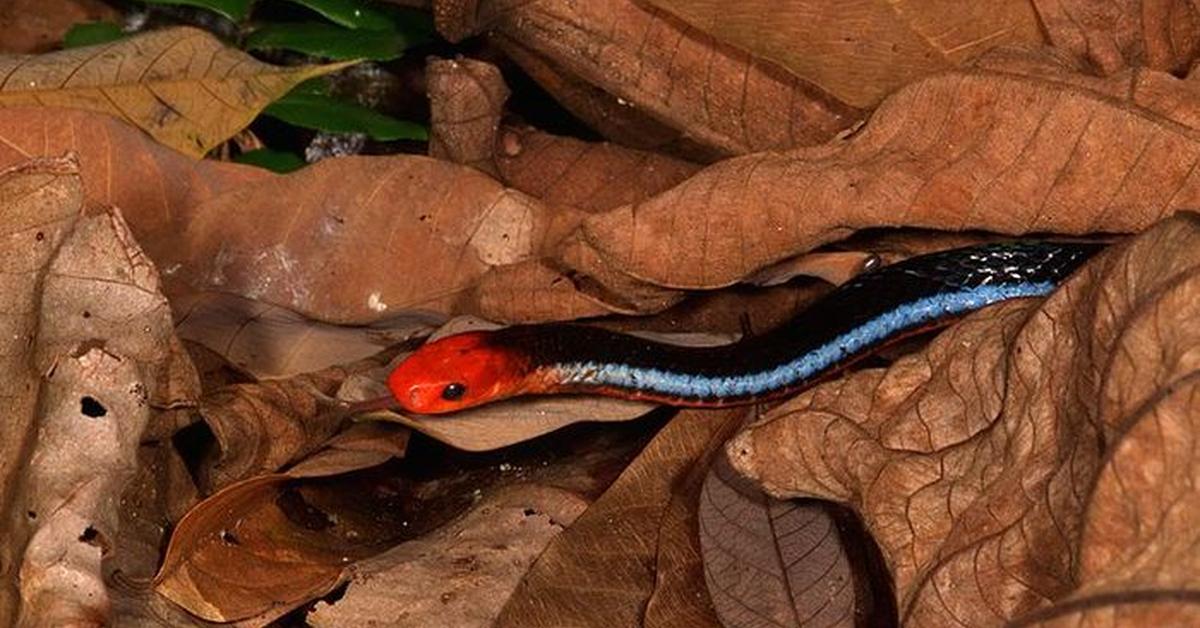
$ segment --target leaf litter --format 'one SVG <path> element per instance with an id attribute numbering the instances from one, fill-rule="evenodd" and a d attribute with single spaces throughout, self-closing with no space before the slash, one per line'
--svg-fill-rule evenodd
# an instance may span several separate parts
<path id="1" fill-rule="evenodd" d="M 319 625 L 352 625 L 408 612 L 413 626 L 451 618 L 463 625 L 628 623 L 655 626 L 863 623 L 1191 622 L 1191 446 L 1195 219 L 1169 217 L 1196 204 L 1197 91 L 1185 74 L 1193 59 L 1191 6 L 1118 7 L 1069 2 L 991 7 L 1035 12 L 1051 48 L 994 49 L 1000 39 L 965 37 L 971 45 L 911 75 L 891 70 L 908 48 L 817 57 L 752 33 L 782 16 L 768 11 L 704 23 L 705 0 L 595 3 L 433 3 L 445 38 L 479 33 L 612 144 L 553 135 L 509 115 L 508 90 L 495 67 L 474 60 L 432 61 L 427 73 L 433 118 L 431 155 L 335 159 L 286 177 L 170 151 L 130 125 L 88 111 L 18 106 L 0 116 L 0 225 L 5 225 L 5 324 L 29 331 L 3 357 L 12 363 L 0 388 L 12 417 L 0 446 L 6 524 L 0 566 L 13 585 L 0 591 L 0 622 L 21 616 L 103 623 L 113 616 L 174 624 L 226 618 L 257 626 L 288 615 Z M 969 317 L 925 346 L 912 342 L 772 410 L 723 448 L 745 413 L 689 411 L 673 416 L 609 400 L 524 400 L 454 417 L 345 416 L 336 398 L 380 396 L 379 380 L 416 322 L 474 313 L 513 323 L 652 313 L 600 325 L 730 336 L 774 327 L 828 288 L 798 273 L 840 283 L 867 265 L 1000 235 L 1126 233 L 1149 230 L 1099 258 L 1048 301 L 1004 304 Z M 922 6 L 880 27 L 943 46 L 921 20 L 945 7 Z M 514 462 L 515 450 L 569 446 L 567 457 Z M 897 82 L 849 81 L 856 63 L 876 64 Z M 837 44 L 845 15 L 807 24 Z M 27 63 L 92 72 L 68 54 Z M 156 591 L 148 581 L 171 537 Z M 228 137 L 211 119 L 196 136 Z M 583 439 L 583 434 L 626 434 L 625 440 Z M 967 21 L 982 33 L 1001 21 Z M 430 478 L 437 464 L 463 467 Z M 74 151 L 77 161 L 39 158 Z"/>
<path id="2" fill-rule="evenodd" d="M 1197 413 L 1191 388 L 1197 330 L 1193 296 L 1199 224 L 1194 214 L 1182 214 L 1105 253 L 1044 303 L 1012 302 L 976 314 L 933 341 L 925 351 L 899 360 L 889 369 L 871 369 L 816 388 L 773 411 L 729 443 L 733 465 L 777 497 L 811 496 L 848 503 L 858 512 L 880 547 L 893 575 L 901 618 L 920 625 L 952 618 L 977 625 L 1016 620 L 1031 612 L 1040 617 L 1083 616 L 1100 609 L 1124 617 L 1188 622 L 1193 615 L 1188 605 L 1138 607 L 1139 590 L 1160 593 L 1189 586 L 1190 552 L 1181 548 L 1191 535 L 1172 523 L 1189 509 L 1191 462 L 1178 456 L 1191 442 L 1189 417 Z M 1105 597 L 1100 591 L 1117 581 L 1122 594 Z"/>

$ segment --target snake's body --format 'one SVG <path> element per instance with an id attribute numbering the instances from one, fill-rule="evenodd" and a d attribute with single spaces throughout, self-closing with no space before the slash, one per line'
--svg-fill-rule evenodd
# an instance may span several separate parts
<path id="1" fill-rule="evenodd" d="M 591 393 L 689 406 L 726 406 L 791 395 L 889 341 L 940 325 L 991 304 L 1011 298 L 1045 296 L 1103 245 L 1078 242 L 1012 242 L 981 245 L 924 255 L 866 273 L 841 286 L 778 329 L 731 344 L 713 347 L 683 347 L 586 326 L 567 324 L 527 325 L 450 337 L 427 345 L 394 371 L 388 383 L 401 405 L 415 412 L 445 412 L 519 394 L 546 393 Z M 481 370 L 469 364 L 482 359 L 491 367 Z"/>

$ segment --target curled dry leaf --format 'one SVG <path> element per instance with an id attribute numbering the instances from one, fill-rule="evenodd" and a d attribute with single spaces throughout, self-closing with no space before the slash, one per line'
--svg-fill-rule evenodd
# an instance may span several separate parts
<path id="1" fill-rule="evenodd" d="M 289 377 L 367 358 L 389 347 L 428 334 L 432 325 L 440 322 L 438 317 L 417 314 L 401 315 L 364 326 L 347 327 L 313 321 L 285 308 L 220 292 L 200 292 L 175 298 L 172 303 L 176 318 L 176 334 L 182 339 L 202 344 L 238 367 L 260 379 Z"/>
<path id="2" fill-rule="evenodd" d="M 740 2 L 735 10 L 721 0 L 648 0 L 653 5 L 666 10 L 721 41 L 733 44 L 762 58 L 775 61 L 798 76 L 818 86 L 844 102 L 860 107 L 872 107 L 892 91 L 924 76 L 965 64 L 995 46 L 1014 43 L 1041 44 L 1042 35 L 1036 12 L 1029 0 L 1005 0 L 967 5 L 951 2 L 856 0 L 840 3 L 835 11 L 822 0 L 751 0 Z"/>
<path id="3" fill-rule="evenodd" d="M 354 565 L 347 593 L 335 603 L 319 603 L 307 620 L 312 626 L 336 628 L 366 625 L 383 617 L 396 618 L 389 625 L 400 627 L 448 626 L 488 628 L 524 573 L 546 545 L 587 508 L 587 502 L 569 491 L 526 483 L 492 493 L 459 520 L 419 539 L 405 543 L 379 556 Z"/>
<path id="4" fill-rule="evenodd" d="M 554 539 L 538 559 L 504 607 L 496 623 L 496 627 L 579 626 L 639 626 L 643 611 L 656 586 L 655 562 L 660 552 L 679 551 L 679 547 L 660 547 L 660 527 L 668 511 L 676 484 L 686 478 L 700 459 L 720 446 L 739 424 L 746 411 L 740 409 L 716 411 L 685 410 L 673 419 L 595 503 L 562 535 Z"/>
<path id="5" fill-rule="evenodd" d="M 193 207 L 186 229 L 175 240 L 175 247 L 161 251 L 163 266 L 180 269 L 173 277 L 195 288 L 217 289 L 289 308 L 313 319 L 342 323 L 368 323 L 411 309 L 445 314 L 489 267 L 525 260 L 575 222 L 572 212 L 554 211 L 526 195 L 504 188 L 478 170 L 417 156 L 327 159 L 297 173 L 249 184 Z"/>
<path id="6" fill-rule="evenodd" d="M 268 623 L 300 604 L 330 591 L 346 578 L 345 568 L 353 561 L 375 554 L 380 548 L 356 541 L 357 535 L 342 520 L 334 521 L 318 513 L 296 522 L 291 516 L 298 507 L 303 514 L 305 505 L 295 506 L 285 495 L 291 478 L 285 475 L 264 475 L 233 484 L 193 508 L 178 522 L 154 586 L 158 593 L 205 620 L 223 622 L 254 618 L 258 624 Z"/>
<path id="7" fill-rule="evenodd" d="M 468 59 L 447 60 L 431 59 L 426 68 L 426 79 L 430 105 L 430 127 L 429 156 L 473 167 L 492 175 L 496 175 L 493 154 L 504 104 L 510 93 L 497 67 L 487 62 Z"/>
<path id="8" fill-rule="evenodd" d="M 442 0 L 435 4 L 435 19 L 440 31 L 452 40 L 487 30 L 507 52 L 517 44 L 547 59 L 554 66 L 608 92 L 716 152 L 728 155 L 822 143 L 858 120 L 860 113 L 783 71 L 632 0 L 596 0 L 583 3 L 559 0 L 515 4 L 499 0 L 462 1 Z"/>
<path id="9" fill-rule="evenodd" d="M 190 208 L 213 195 L 241 184 L 275 177 L 264 169 L 211 160 L 197 161 L 158 143 L 132 126 L 104 114 L 87 111 L 46 107 L 10 107 L 0 117 L 0 167 L 11 166 L 35 157 L 61 155 L 69 152 L 77 155 L 86 200 L 119 207 L 138 241 L 154 260 L 164 259 L 163 253 L 178 245 L 178 236 L 188 222 Z M 178 269 L 161 265 L 164 276 Z"/>
<path id="10" fill-rule="evenodd" d="M 334 367 L 285 379 L 233 385 L 210 393 L 201 400 L 200 413 L 216 439 L 217 448 L 206 456 L 197 473 L 200 484 L 207 491 L 257 474 L 274 472 L 318 449 L 343 427 L 347 417 L 327 401 L 349 376 L 376 368 L 390 356 L 383 354 L 346 365 Z"/>
<path id="11" fill-rule="evenodd" d="M 1154 618 L 1165 623 L 1194 623 L 1195 605 L 1172 603 L 1174 593 L 1196 589 L 1197 539 L 1191 517 L 1200 506 L 1193 446 L 1199 410 L 1195 386 L 1199 339 L 1200 218 L 1185 213 L 1098 257 L 1045 301 L 1008 302 L 977 313 L 941 335 L 922 353 L 903 358 L 886 370 L 866 370 L 808 391 L 738 436 L 728 448 L 735 467 L 778 497 L 817 496 L 849 503 L 878 542 L 893 576 L 900 616 L 916 626 L 946 623 L 995 624 L 1024 616 L 1108 622 Z"/>
<path id="12" fill-rule="evenodd" d="M 346 63 L 288 68 L 264 64 L 236 48 L 229 48 L 205 31 L 187 26 L 157 30 L 101 45 L 77 48 L 43 55 L 0 57 L 0 106 L 34 105 L 83 109 L 112 115 L 139 127 L 160 142 L 194 157 L 200 157 L 244 128 L 262 109 L 304 80 L 346 67 Z"/>
<path id="13" fill-rule="evenodd" d="M 1076 234 L 1137 231 L 1180 208 L 1200 204 L 1200 141 L 1187 123 L 1195 93 L 1190 84 L 1153 71 L 1140 74 L 1139 84 L 1154 83 L 1130 92 L 1128 77 L 1121 84 L 1136 100 L 1120 102 L 1109 93 L 1060 82 L 975 70 L 935 76 L 906 87 L 885 101 L 858 135 L 817 148 L 742 157 L 713 165 L 672 189 L 649 200 L 590 217 L 562 255 L 567 265 L 593 276 L 621 275 L 675 288 L 709 288 L 731 284 L 759 268 L 870 226 L 911 226 L 949 230 L 982 229 L 1001 233 L 1052 232 Z"/>
<path id="14" fill-rule="evenodd" d="M 0 352 L 12 359 L 0 389 L 9 413 L 0 442 L 0 478 L 6 523 L 0 536 L 0 576 L 14 587 L 0 589 L 0 623 L 11 623 L 18 613 L 28 625 L 106 621 L 110 607 L 100 572 L 101 560 L 115 547 L 118 536 L 117 498 L 135 471 L 138 443 L 154 406 L 185 402 L 199 394 L 196 374 L 178 360 L 167 303 L 159 290 L 157 272 L 136 244 L 116 209 L 82 213 L 84 202 L 76 164 L 69 159 L 35 161 L 0 174 L 0 233 L 4 233 L 4 314 L 0 326 L 11 345 Z"/>

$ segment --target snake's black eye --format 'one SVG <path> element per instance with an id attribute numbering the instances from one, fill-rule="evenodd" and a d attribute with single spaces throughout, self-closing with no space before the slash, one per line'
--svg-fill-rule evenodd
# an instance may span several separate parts
<path id="1" fill-rule="evenodd" d="M 446 385 L 441 394 L 442 398 L 449 401 L 455 401 L 462 398 L 466 391 L 466 386 L 461 383 L 454 382 Z"/>

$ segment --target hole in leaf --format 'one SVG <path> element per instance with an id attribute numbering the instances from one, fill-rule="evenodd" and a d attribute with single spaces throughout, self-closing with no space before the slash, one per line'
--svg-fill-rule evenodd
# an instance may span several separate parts
<path id="1" fill-rule="evenodd" d="M 77 539 L 81 542 L 96 545 L 95 541 L 97 540 L 99 533 L 94 527 L 88 526 Z"/>
<path id="2" fill-rule="evenodd" d="M 107 409 L 97 400 L 93 397 L 89 396 L 85 396 L 81 398 L 81 413 L 86 416 L 93 418 L 99 418 L 107 415 Z"/>

